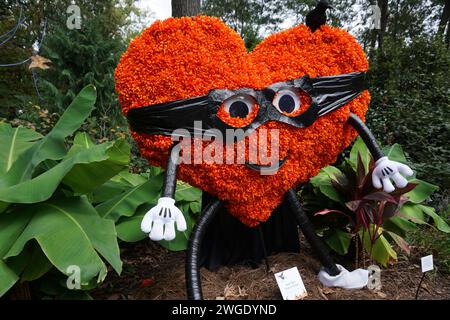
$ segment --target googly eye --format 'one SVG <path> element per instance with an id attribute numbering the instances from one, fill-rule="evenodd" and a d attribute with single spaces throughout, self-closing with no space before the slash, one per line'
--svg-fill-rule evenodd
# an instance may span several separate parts
<path id="1" fill-rule="evenodd" d="M 227 99 L 224 103 L 224 110 L 233 118 L 245 118 L 252 112 L 256 102 L 255 98 L 249 95 L 237 95 Z"/>
<path id="2" fill-rule="evenodd" d="M 273 100 L 273 104 L 277 109 L 280 112 L 287 115 L 291 115 L 295 113 L 300 109 L 301 105 L 300 95 L 298 91 L 299 90 L 287 88 L 289 89 L 282 89 L 276 93 Z"/>
<path id="3" fill-rule="evenodd" d="M 254 120 L 258 113 L 259 107 L 255 98 L 249 95 L 242 94 L 240 95 L 235 95 L 224 101 L 222 105 L 218 111 L 217 116 L 225 123 L 229 125 L 234 127 L 241 128 L 250 124 Z"/>

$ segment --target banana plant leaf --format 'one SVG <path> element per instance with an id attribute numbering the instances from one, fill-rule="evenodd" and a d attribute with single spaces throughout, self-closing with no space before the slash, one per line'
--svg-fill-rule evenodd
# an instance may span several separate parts
<path id="1" fill-rule="evenodd" d="M 31 219 L 22 230 L 7 253 L 3 256 L 4 260 L 19 255 L 30 240 L 35 239 L 50 262 L 62 273 L 69 275 L 68 267 L 77 266 L 81 269 L 81 283 L 87 283 L 93 278 L 97 276 L 102 280 L 106 274 L 106 267 L 100 255 L 108 261 L 117 273 L 121 272 L 122 268 L 114 223 L 108 219 L 102 219 L 85 197 L 73 197 L 75 198 L 48 201 L 39 205 L 27 206 L 23 213 L 32 215 Z"/>
<path id="2" fill-rule="evenodd" d="M 108 160 L 109 156 L 107 152 L 113 147 L 113 142 L 107 142 L 93 147 L 89 149 L 83 149 L 76 153 L 72 153 L 72 154 L 50 169 L 32 179 L 7 187 L 0 187 L 0 201 L 12 203 L 33 203 L 45 201 L 50 198 L 63 179 L 76 164 L 88 164 Z"/>
<path id="3" fill-rule="evenodd" d="M 96 206 L 97 211 L 101 217 L 110 219 L 117 221 L 122 216 L 130 216 L 134 215 L 137 208 L 141 205 L 147 203 L 155 204 L 159 196 L 162 185 L 162 176 L 155 176 L 157 177 L 152 177 L 144 183 L 128 189 L 124 192 Z"/>
<path id="4" fill-rule="evenodd" d="M 42 162 L 47 159 L 58 160 L 63 158 L 67 152 L 64 144 L 65 138 L 74 133 L 81 125 L 89 115 L 94 107 L 96 99 L 96 91 L 94 86 L 89 85 L 80 92 L 69 106 L 51 131 L 43 138 L 36 142 L 30 147 L 19 155 L 17 159 L 11 166 L 8 172 L 0 178 L 0 189 L 17 184 L 32 178 L 33 173 L 36 167 Z"/>
<path id="5" fill-rule="evenodd" d="M 130 154 L 130 145 L 124 140 L 121 139 L 114 142 L 114 144 L 106 150 L 107 159 L 102 161 L 76 164 L 65 176 L 62 182 L 73 190 L 76 195 L 80 195 L 90 193 L 97 187 L 102 185 L 124 169 L 128 167 L 128 163 Z M 91 150 L 96 148 L 96 146 L 90 139 L 86 133 L 78 133 L 75 138 L 73 146 L 69 152 L 68 155 L 74 154 L 83 150 Z"/>
<path id="6" fill-rule="evenodd" d="M 20 127 L 13 128 L 10 124 L 4 123 L 0 123 L 0 176 L 6 173 L 21 154 L 32 146 L 38 140 L 42 139 L 42 135 L 31 129 Z"/>

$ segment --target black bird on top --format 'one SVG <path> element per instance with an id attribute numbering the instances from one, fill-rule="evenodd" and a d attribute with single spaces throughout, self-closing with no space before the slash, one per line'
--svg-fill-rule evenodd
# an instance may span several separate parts
<path id="1" fill-rule="evenodd" d="M 325 24 L 327 19 L 326 12 L 327 9 L 333 9 L 333 7 L 325 0 L 320 0 L 314 9 L 307 14 L 306 17 L 306 26 L 308 26 L 313 33 L 315 31 Z"/>

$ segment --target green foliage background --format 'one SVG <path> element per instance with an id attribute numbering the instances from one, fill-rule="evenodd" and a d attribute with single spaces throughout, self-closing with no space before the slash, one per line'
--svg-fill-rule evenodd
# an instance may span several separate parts
<path id="1" fill-rule="evenodd" d="M 369 82 L 372 100 L 368 115 L 368 124 L 379 140 L 385 144 L 400 143 L 406 151 L 409 159 L 414 165 L 413 169 L 417 170 L 418 175 L 439 185 L 445 190 L 450 188 L 450 150 L 448 142 L 450 141 L 450 60 L 449 49 L 438 39 L 428 38 L 424 35 L 413 39 L 409 44 L 401 43 L 395 38 L 386 38 L 383 52 L 376 52 L 375 62 L 370 65 L 371 70 Z"/>

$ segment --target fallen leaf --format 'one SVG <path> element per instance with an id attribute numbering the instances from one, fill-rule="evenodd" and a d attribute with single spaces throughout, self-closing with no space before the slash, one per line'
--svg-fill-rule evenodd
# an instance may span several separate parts
<path id="1" fill-rule="evenodd" d="M 384 298 L 388 297 L 386 296 L 388 295 L 380 291 L 378 291 L 376 292 L 379 297 L 384 299 Z"/>
<path id="2" fill-rule="evenodd" d="M 324 287 L 322 290 L 323 293 L 327 295 L 328 294 L 334 293 L 336 291 L 333 289 L 328 287 Z"/>
<path id="3" fill-rule="evenodd" d="M 427 285 L 423 283 L 421 284 L 421 288 L 428 292 L 428 293 L 432 293 L 431 292 Z"/>
<path id="4" fill-rule="evenodd" d="M 236 287 L 232 285 L 226 284 L 224 291 L 224 295 L 225 299 L 233 297 L 234 298 L 238 298 L 248 296 L 245 289 L 238 286 L 236 289 Z"/>
<path id="5" fill-rule="evenodd" d="M 328 300 L 328 299 L 321 288 L 319 287 L 317 287 L 320 295 L 324 300 Z"/>
<path id="6" fill-rule="evenodd" d="M 294 300 L 303 300 L 306 296 L 307 298 L 307 293 L 302 293 L 294 297 Z M 326 300 L 328 300 L 327 298 Z"/>
<path id="7" fill-rule="evenodd" d="M 51 68 L 46 64 L 51 63 L 51 60 L 48 59 L 44 57 L 37 55 L 31 56 L 31 58 L 32 61 L 29 66 L 29 69 L 35 68 L 39 68 L 45 70 Z"/>

